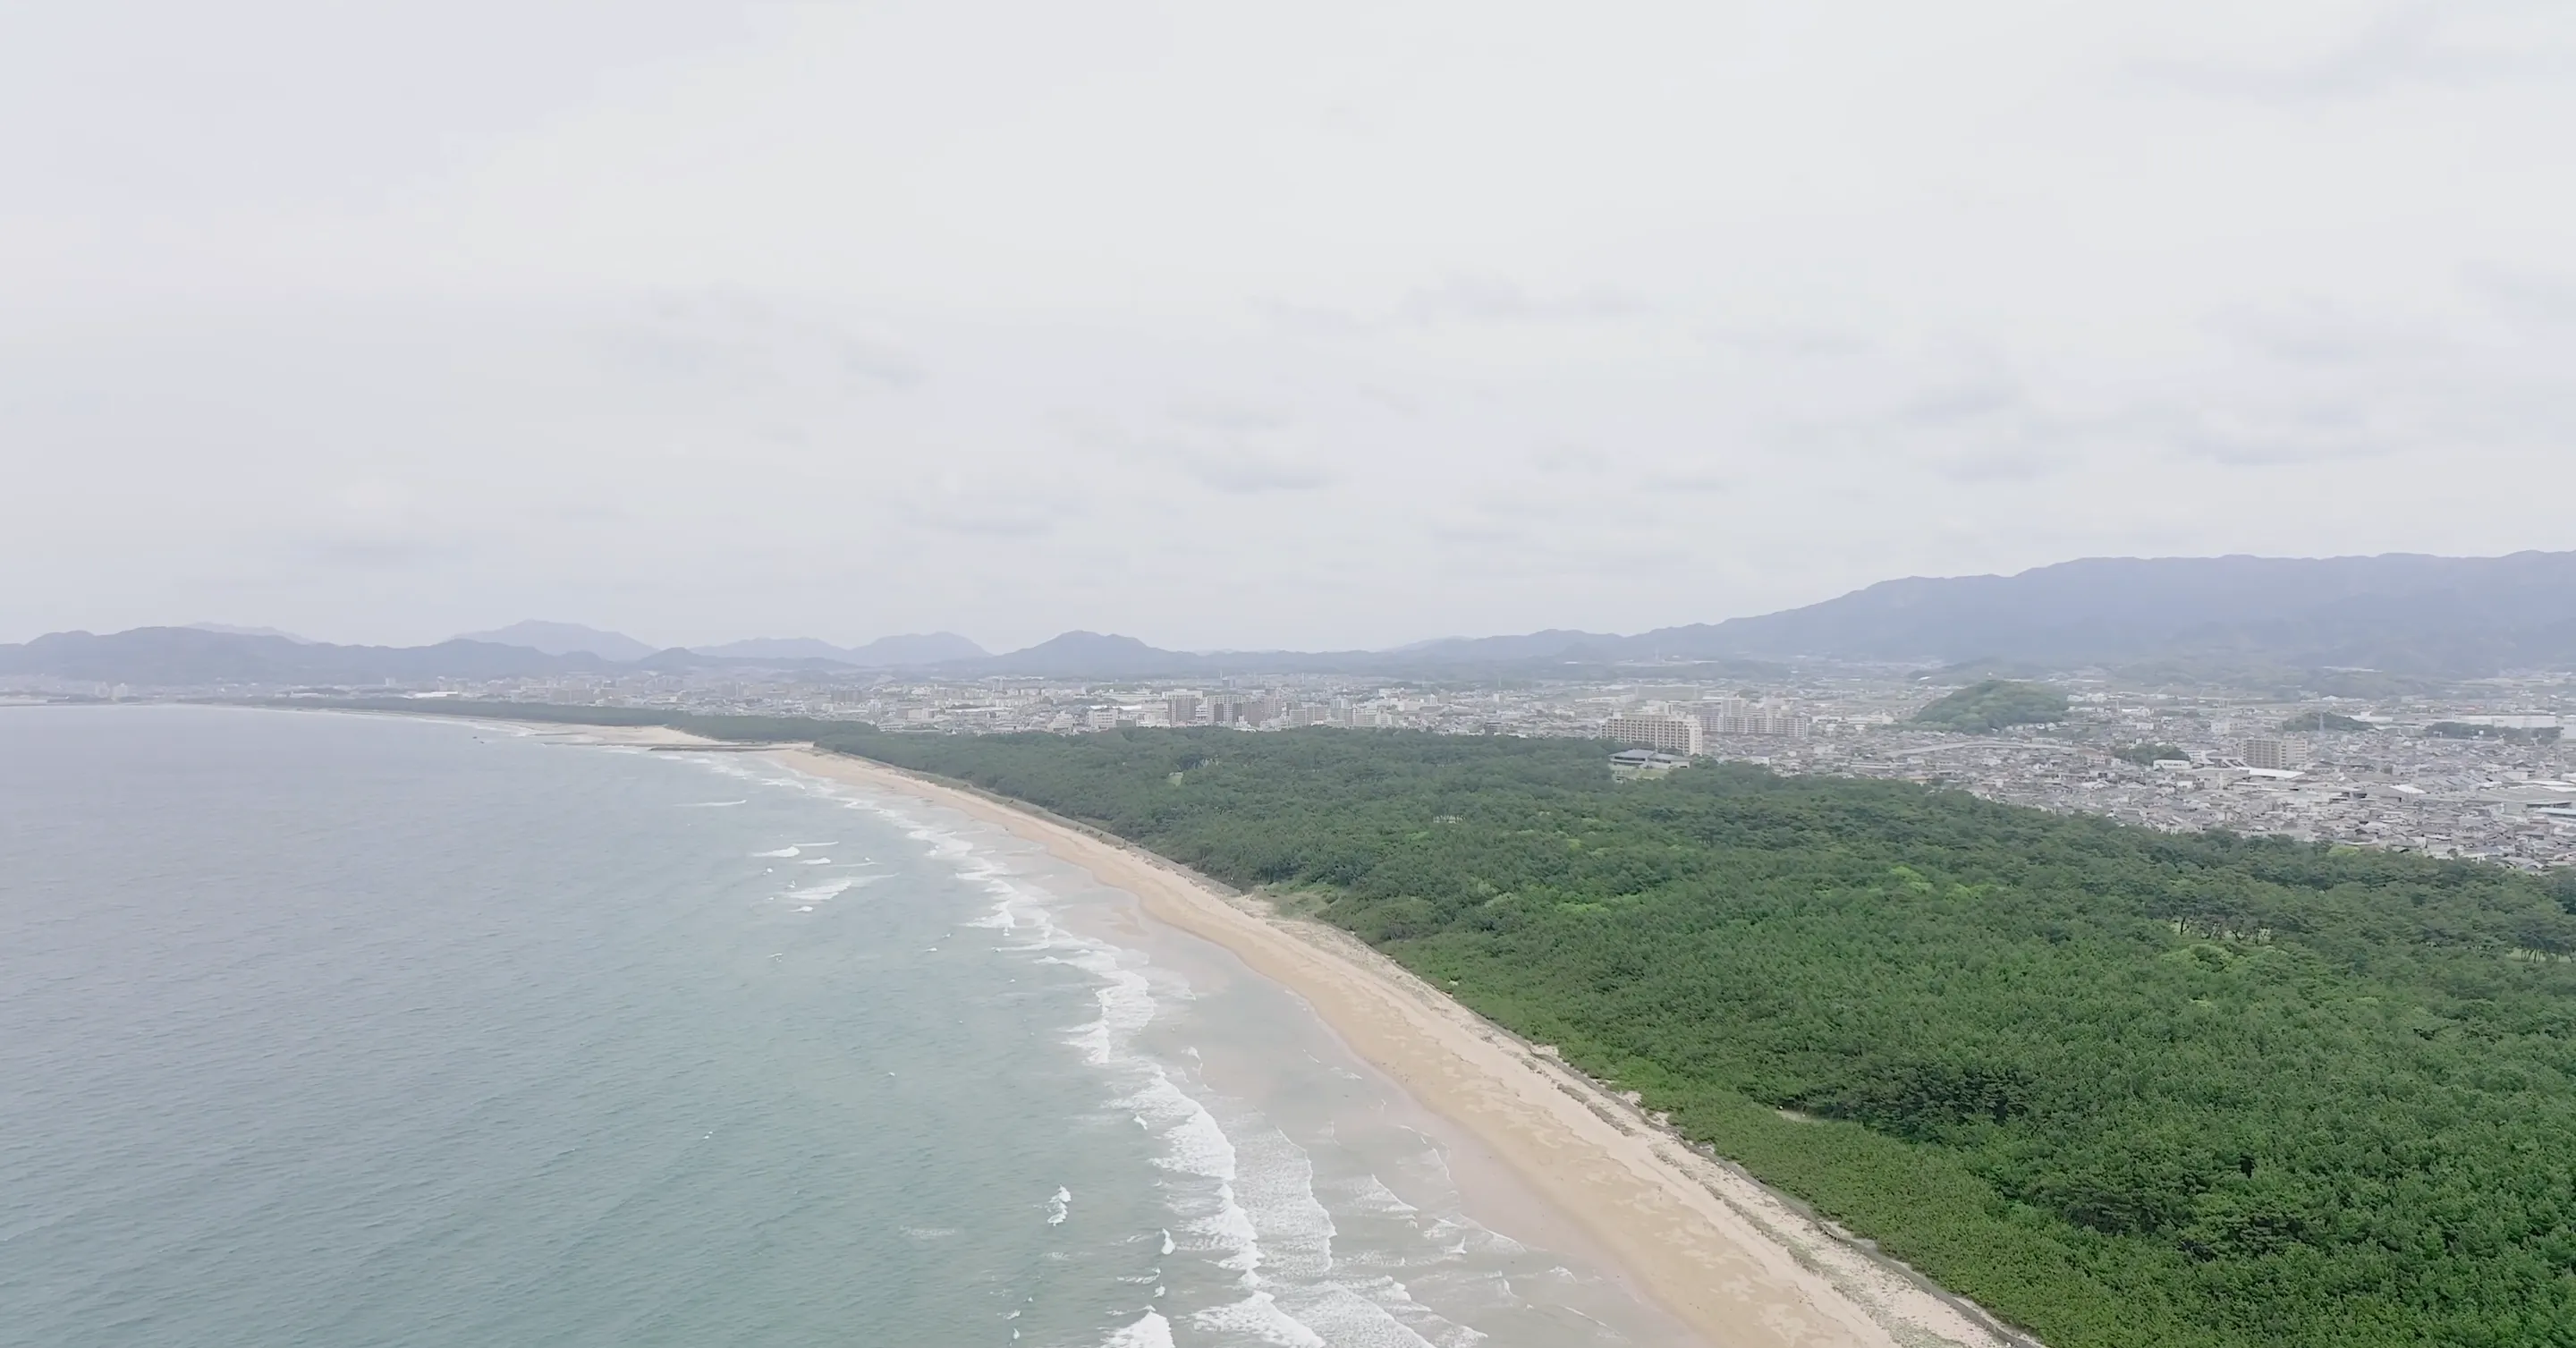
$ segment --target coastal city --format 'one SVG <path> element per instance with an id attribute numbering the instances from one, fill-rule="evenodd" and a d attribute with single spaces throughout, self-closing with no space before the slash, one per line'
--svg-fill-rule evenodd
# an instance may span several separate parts
<path id="1" fill-rule="evenodd" d="M 1709 6 L 675 3 L 37 5 L 8 29 L 0 550 L 0 1348 L 870 1343 L 952 1348 L 2576 1348 L 2576 367 L 2573 3 Z"/>
<path id="2" fill-rule="evenodd" d="M 1965 677 L 1845 666 L 1770 681 L 1659 679 L 1650 667 L 1614 679 L 1391 682 L 1321 674 L 1111 682 L 1019 676 L 945 680 L 838 669 L 725 670 L 456 681 L 393 691 L 410 698 L 623 706 L 712 714 L 782 715 L 849 720 L 904 734 L 1091 733 L 1126 727 L 1213 726 L 1262 733 L 1316 727 L 1606 739 L 1629 775 L 1670 771 L 1694 761 L 1742 760 L 1782 772 L 1917 781 L 2050 811 L 2091 813 L 2163 830 L 2213 829 L 2487 861 L 2533 871 L 2576 864 L 2576 752 L 2559 734 L 2576 709 L 2576 676 L 2545 675 L 2329 694 L 2140 687 L 2097 673 L 2048 679 L 2068 700 L 2062 719 L 1975 734 L 1912 724 L 1922 707 L 1967 681 Z M 117 699 L 142 695 L 131 687 L 44 682 L 11 690 L 23 696 Z"/>

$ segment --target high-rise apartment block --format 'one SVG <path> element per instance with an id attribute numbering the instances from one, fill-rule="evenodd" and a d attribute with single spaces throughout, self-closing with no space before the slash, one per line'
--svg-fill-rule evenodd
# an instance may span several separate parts
<path id="1" fill-rule="evenodd" d="M 1209 724 L 1220 725 L 1257 726 L 1270 720 L 1278 710 L 1266 695 L 1219 693 L 1209 697 Z"/>
<path id="2" fill-rule="evenodd" d="M 1690 713 L 1708 735 L 1743 735 L 1803 738 L 1810 733 L 1811 721 L 1792 706 L 1750 702 L 1740 697 L 1696 703 Z"/>
<path id="3" fill-rule="evenodd" d="M 2268 770 L 2300 770 L 2307 766 L 2309 759 L 2307 744 L 2302 740 L 2274 738 L 2257 738 L 2243 741 L 2242 758 L 2247 767 Z"/>
<path id="4" fill-rule="evenodd" d="M 1675 715 L 1628 714 L 1612 716 L 1605 722 L 1602 737 L 1614 742 L 1639 746 L 1671 753 L 1697 756 L 1703 752 L 1703 729 L 1700 721 L 1692 717 Z"/>

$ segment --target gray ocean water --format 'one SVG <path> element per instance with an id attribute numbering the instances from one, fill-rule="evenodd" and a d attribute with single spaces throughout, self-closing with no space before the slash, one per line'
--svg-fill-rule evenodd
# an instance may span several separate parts
<path id="1" fill-rule="evenodd" d="M 0 1344 L 153 1348 L 306 1345 L 918 1344 L 1096 1348 L 1672 1344 L 1678 1331 L 1580 1256 L 1470 1207 L 1452 1163 L 1472 1158 L 1336 1044 L 1294 1000 L 1204 945 L 1138 925 L 1128 904 L 998 831 L 918 803 L 868 798 L 741 755 L 655 753 L 470 722 L 210 708 L 0 708 Z"/>

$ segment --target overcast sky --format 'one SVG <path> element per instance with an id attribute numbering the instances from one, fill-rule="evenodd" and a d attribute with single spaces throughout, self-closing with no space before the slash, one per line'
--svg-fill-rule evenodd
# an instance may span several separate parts
<path id="1" fill-rule="evenodd" d="M 1625 631 L 1786 608 L 1896 575 L 2007 571 L 2085 555 L 2475 553 L 2576 547 L 2576 6 L 2545 3 L 1702 4 L 724 3 L 137 3 L 11 5 L 0 31 L 0 638 L 199 620 L 278 626 L 328 640 L 412 643 L 534 616 L 619 628 L 654 644 L 955 629 L 999 650 L 1081 626 L 1183 648 L 1341 648 L 1559 626 Z"/>

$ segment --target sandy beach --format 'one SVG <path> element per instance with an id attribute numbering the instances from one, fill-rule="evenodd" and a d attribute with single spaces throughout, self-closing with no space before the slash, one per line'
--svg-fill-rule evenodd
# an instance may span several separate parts
<path id="1" fill-rule="evenodd" d="M 1866 1251 L 1734 1168 L 1689 1145 L 1628 1101 L 1480 1017 L 1345 932 L 1314 921 L 1280 916 L 1258 897 L 1233 894 L 1145 850 L 1006 800 L 854 757 L 799 747 L 750 748 L 705 740 L 666 728 L 531 725 L 590 742 L 760 753 L 785 768 L 873 792 L 919 799 L 1005 830 L 1135 899 L 1147 917 L 1222 947 L 1251 970 L 1300 996 L 1356 1054 L 1395 1080 L 1419 1103 L 1472 1137 L 1620 1267 L 1632 1284 L 1718 1348 L 1841 1345 L 1881 1348 L 2030 1348 L 2034 1343 L 1901 1267 Z"/>
<path id="2" fill-rule="evenodd" d="M 1297 993 L 1356 1053 L 1402 1084 L 1419 1102 L 1474 1137 L 1621 1265 L 1637 1286 L 1715 1345 L 2001 1345 L 2019 1342 L 1974 1310 L 1850 1244 L 1739 1172 L 1693 1149 L 1623 1100 L 1485 1021 L 1347 934 L 1319 923 L 1279 917 L 1256 899 L 1228 894 L 1151 854 L 1019 806 L 849 756 L 781 748 L 770 756 L 784 767 L 873 791 L 929 801 L 1009 831 L 1137 899 L 1147 916 L 1225 948 L 1255 972 Z M 637 730 L 613 736 L 628 742 L 686 743 L 675 731 Z"/>

